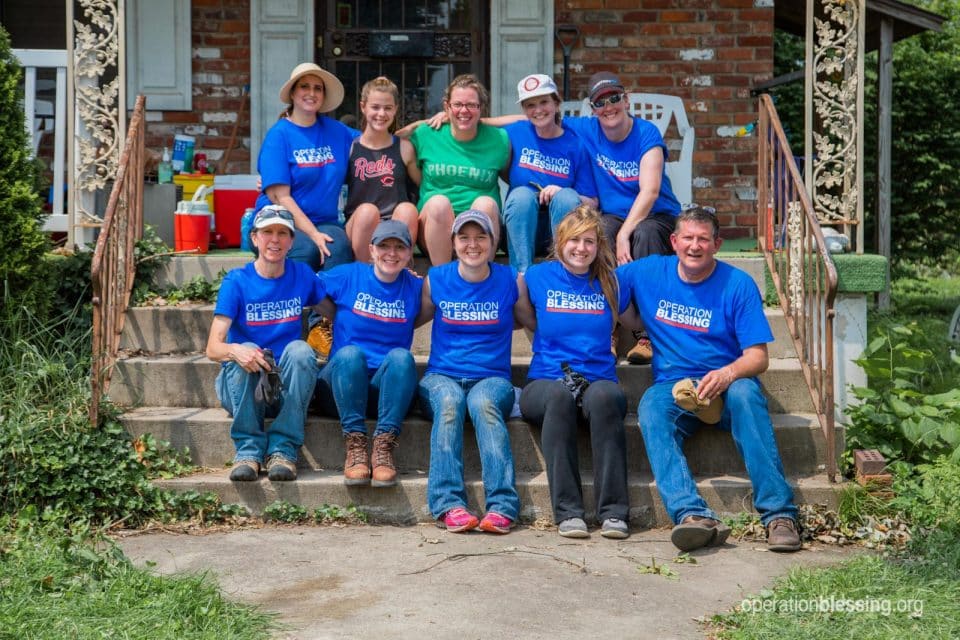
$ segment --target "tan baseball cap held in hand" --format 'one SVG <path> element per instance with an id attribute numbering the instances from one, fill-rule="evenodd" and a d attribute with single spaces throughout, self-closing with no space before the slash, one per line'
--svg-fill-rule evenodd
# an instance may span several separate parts
<path id="1" fill-rule="evenodd" d="M 719 396 L 711 400 L 699 398 L 694 381 L 688 377 L 674 384 L 672 392 L 676 404 L 682 408 L 695 414 L 698 419 L 707 424 L 715 424 L 720 421 L 723 410 L 723 401 Z"/>

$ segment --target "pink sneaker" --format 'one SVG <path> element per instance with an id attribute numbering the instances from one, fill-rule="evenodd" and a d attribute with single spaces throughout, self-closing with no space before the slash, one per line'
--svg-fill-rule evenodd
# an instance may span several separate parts
<path id="1" fill-rule="evenodd" d="M 492 511 L 487 513 L 479 524 L 479 528 L 483 531 L 491 533 L 503 534 L 507 534 L 513 526 L 513 521 L 506 517 L 498 513 Z"/>
<path id="2" fill-rule="evenodd" d="M 468 531 L 477 527 L 479 523 L 478 518 L 462 507 L 455 507 L 444 514 L 441 520 L 448 531 L 455 533 Z"/>

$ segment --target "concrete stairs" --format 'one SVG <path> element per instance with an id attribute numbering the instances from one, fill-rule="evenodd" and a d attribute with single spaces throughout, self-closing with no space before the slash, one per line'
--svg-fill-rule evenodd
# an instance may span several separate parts
<path id="1" fill-rule="evenodd" d="M 214 491 L 226 502 L 242 503 L 256 514 L 277 498 L 314 508 L 323 504 L 357 504 L 375 521 L 401 523 L 432 520 L 426 506 L 430 424 L 416 414 L 407 419 L 396 455 L 401 481 L 396 488 L 345 487 L 342 482 L 344 447 L 337 420 L 312 414 L 308 418 L 298 480 L 293 483 L 271 483 L 263 477 L 256 483 L 230 483 L 226 470 L 234 450 L 229 435 L 230 420 L 217 401 L 212 384 L 220 366 L 207 360 L 202 352 L 212 316 L 212 305 L 186 305 L 178 307 L 134 308 L 128 312 L 121 344 L 124 354 L 114 370 L 109 397 L 128 410 L 120 417 L 131 435 L 150 434 L 179 448 L 188 447 L 194 463 L 208 471 L 160 483 L 176 491 Z M 760 379 L 767 395 L 784 466 L 799 502 L 836 504 L 836 491 L 823 472 L 826 446 L 781 314 L 777 309 L 767 311 L 776 339 L 771 346 L 771 367 Z M 688 460 L 705 500 L 721 513 L 750 510 L 752 490 L 740 458 L 728 433 L 706 428 L 685 444 Z M 508 422 L 524 519 L 552 518 L 544 461 L 539 446 L 540 431 L 518 418 Z M 669 525 L 653 481 L 634 412 L 626 420 L 632 522 L 636 527 Z M 170 283 L 187 281 L 195 275 L 214 278 L 218 272 L 247 262 L 243 256 L 175 258 L 161 280 Z M 627 396 L 629 411 L 636 411 L 637 402 L 651 380 L 650 368 L 620 362 L 617 373 Z M 464 452 L 468 491 L 475 508 L 484 504 L 478 452 L 468 423 Z M 514 385 L 522 386 L 530 356 L 530 336 L 522 330 L 514 331 L 512 371 Z M 589 512 L 593 499 L 592 467 L 588 434 L 583 431 L 580 444 L 585 503 Z M 429 324 L 416 331 L 413 350 L 422 374 L 429 350 Z M 758 258 L 725 258 L 750 272 L 762 285 L 763 267 Z M 619 340 L 621 352 L 633 345 L 626 331 Z M 842 430 L 838 435 L 838 451 L 842 442 Z"/>

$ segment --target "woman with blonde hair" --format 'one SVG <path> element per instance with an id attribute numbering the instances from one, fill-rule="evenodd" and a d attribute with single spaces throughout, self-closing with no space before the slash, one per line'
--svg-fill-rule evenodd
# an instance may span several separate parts
<path id="1" fill-rule="evenodd" d="M 420 172 L 415 151 L 411 143 L 394 135 L 400 97 L 397 85 L 383 75 L 365 83 L 361 90 L 359 127 L 362 133 L 353 143 L 351 148 L 346 179 L 348 194 L 344 212 L 346 223 L 345 229 L 357 262 L 370 262 L 370 241 L 374 230 L 382 220 L 398 220 L 408 227 L 412 240 L 416 242 L 418 227 L 418 209 L 410 199 L 409 187 L 420 183 Z"/>
<path id="2" fill-rule="evenodd" d="M 480 123 L 481 116 L 486 112 L 489 102 L 487 90 L 473 74 L 463 74 L 455 78 L 446 89 L 443 105 L 448 121 L 436 130 L 428 126 L 417 126 L 411 136 L 422 174 L 418 207 L 420 212 L 421 243 L 434 266 L 451 262 L 453 249 L 451 232 L 456 211 L 479 210 L 490 218 L 493 235 L 492 249 L 495 253 L 500 231 L 499 226 L 500 208 L 499 175 L 509 164 L 510 146 L 506 132 L 499 128 Z"/>
<path id="3" fill-rule="evenodd" d="M 582 205 L 570 212 L 557 226 L 552 259 L 533 266 L 518 280 L 519 298 L 514 310 L 518 322 L 534 332 L 533 355 L 526 383 L 519 400 L 523 418 L 542 428 L 541 444 L 546 463 L 552 506 L 561 537 L 588 538 L 577 449 L 578 427 L 581 423 L 589 429 L 593 459 L 595 513 L 604 538 L 627 538 L 629 513 L 624 425 L 626 399 L 616 377 L 616 358 L 611 349 L 611 335 L 628 302 L 617 283 L 614 257 L 603 232 L 600 214 L 590 206 Z"/>

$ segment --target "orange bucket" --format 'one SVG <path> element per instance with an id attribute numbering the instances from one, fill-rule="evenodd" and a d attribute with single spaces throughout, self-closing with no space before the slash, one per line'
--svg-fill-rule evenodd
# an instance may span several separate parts
<path id="1" fill-rule="evenodd" d="M 177 209 L 174 214 L 174 229 L 175 251 L 194 252 L 205 255 L 209 249 L 211 218 L 209 207 L 204 200 L 208 187 L 202 185 L 194 194 L 192 200 L 179 202 Z"/>
<path id="2" fill-rule="evenodd" d="M 200 254 L 206 254 L 209 249 L 210 227 L 210 214 L 175 213 L 174 219 L 175 251 L 193 251 Z"/>

